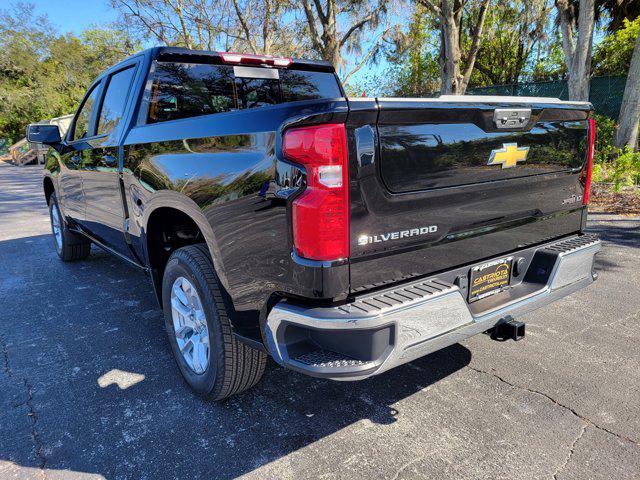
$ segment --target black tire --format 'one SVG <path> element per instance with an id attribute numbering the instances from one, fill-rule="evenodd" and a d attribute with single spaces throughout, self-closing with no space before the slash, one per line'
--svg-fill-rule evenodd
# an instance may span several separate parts
<path id="1" fill-rule="evenodd" d="M 196 393 L 214 400 L 221 400 L 250 388 L 258 382 L 264 373 L 267 358 L 264 353 L 236 340 L 233 335 L 229 315 L 232 310 L 228 296 L 222 287 L 216 274 L 206 245 L 200 244 L 181 248 L 173 252 L 169 259 L 164 272 L 162 289 L 163 307 L 166 330 L 173 354 L 181 373 L 188 384 Z M 195 287 L 205 314 L 208 331 L 209 347 L 208 363 L 203 373 L 197 373 L 186 361 L 178 346 L 173 321 L 171 302 L 171 293 L 174 282 L 180 277 L 184 277 Z"/>
<path id="2" fill-rule="evenodd" d="M 91 242 L 85 237 L 79 234 L 70 231 L 66 222 L 60 211 L 55 193 L 50 196 L 49 205 L 49 211 L 54 247 L 61 260 L 65 262 L 83 260 L 89 256 L 91 248 Z M 54 226 L 54 219 L 55 213 L 57 213 L 60 232 L 60 237 L 57 239 Z"/>

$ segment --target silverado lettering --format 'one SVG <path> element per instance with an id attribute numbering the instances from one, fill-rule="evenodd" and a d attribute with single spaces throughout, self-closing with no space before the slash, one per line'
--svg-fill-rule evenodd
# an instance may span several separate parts
<path id="1" fill-rule="evenodd" d="M 358 236 L 358 245 L 362 246 L 371 243 L 379 243 L 394 240 L 413 237 L 414 236 L 423 235 L 437 232 L 437 226 L 430 226 L 428 227 L 416 228 L 408 230 L 404 230 L 397 232 L 393 232 L 371 236 L 365 235 Z"/>

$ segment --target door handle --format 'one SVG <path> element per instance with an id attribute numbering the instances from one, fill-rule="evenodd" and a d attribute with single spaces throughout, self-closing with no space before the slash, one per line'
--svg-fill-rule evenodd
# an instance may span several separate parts
<path id="1" fill-rule="evenodd" d="M 109 155 L 104 155 L 102 158 L 104 165 L 108 167 L 112 167 L 117 166 L 117 158 L 113 156 Z"/>

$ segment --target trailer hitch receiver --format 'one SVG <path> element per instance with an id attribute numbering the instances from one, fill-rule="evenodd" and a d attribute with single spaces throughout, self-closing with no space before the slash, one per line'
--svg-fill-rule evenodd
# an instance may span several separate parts
<path id="1" fill-rule="evenodd" d="M 514 320 L 511 316 L 507 316 L 505 319 L 494 327 L 491 332 L 491 338 L 498 341 L 504 341 L 510 339 L 518 341 L 524 338 L 525 334 L 525 323 Z"/>

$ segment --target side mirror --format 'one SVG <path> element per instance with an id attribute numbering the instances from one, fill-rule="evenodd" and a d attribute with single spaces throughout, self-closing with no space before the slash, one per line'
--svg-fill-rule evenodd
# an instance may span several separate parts
<path id="1" fill-rule="evenodd" d="M 29 142 L 36 143 L 40 143 L 50 145 L 54 145 L 61 142 L 61 137 L 59 127 L 56 125 L 48 125 L 30 124 L 27 128 L 26 137 Z"/>

